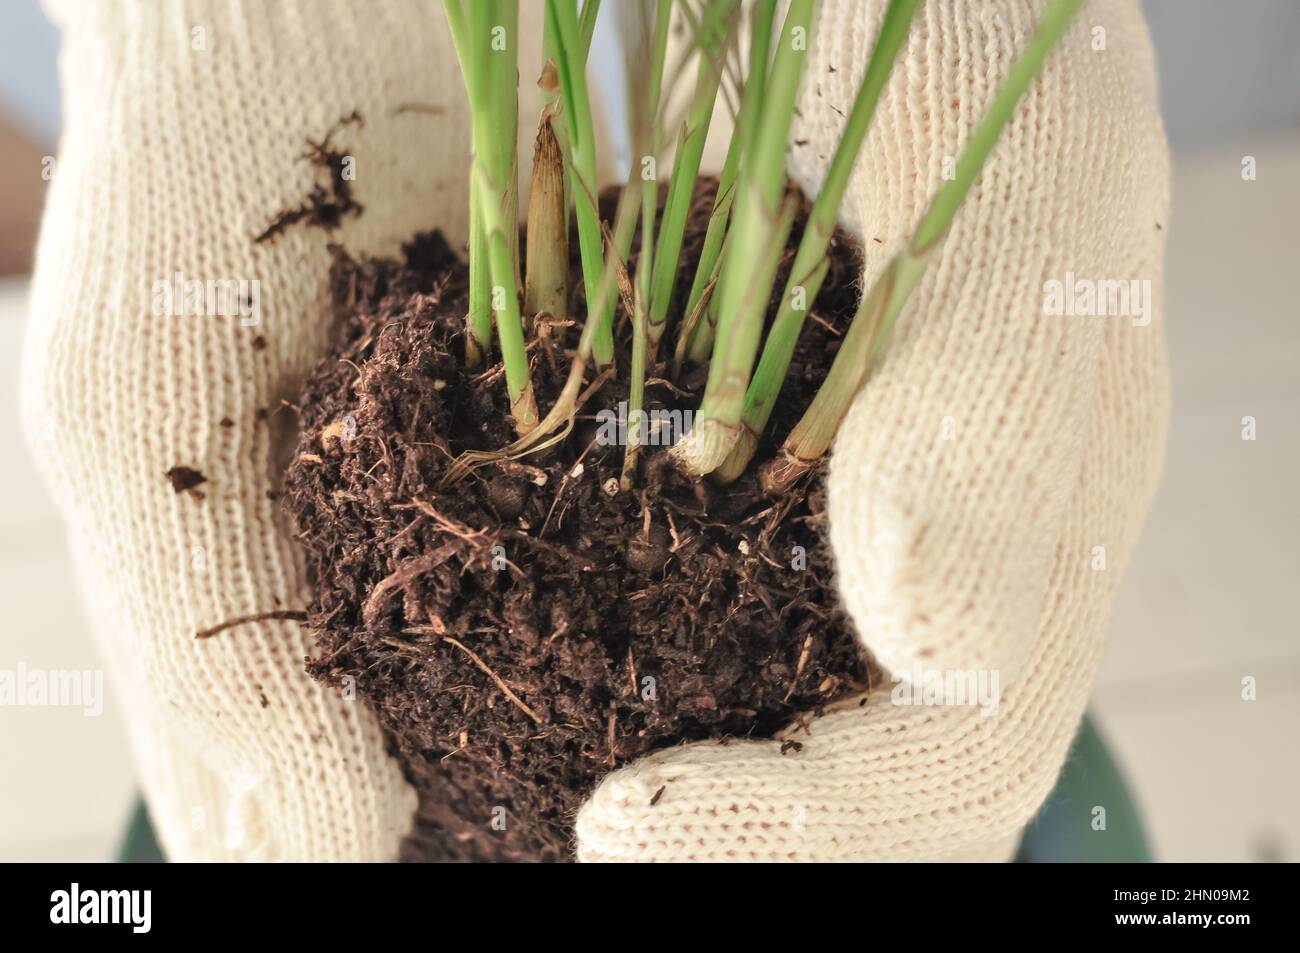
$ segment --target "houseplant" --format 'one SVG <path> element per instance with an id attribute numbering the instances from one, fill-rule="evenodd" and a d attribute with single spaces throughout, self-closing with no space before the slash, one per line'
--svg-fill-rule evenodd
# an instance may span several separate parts
<path id="1" fill-rule="evenodd" d="M 598 3 L 547 2 L 543 95 L 525 239 L 513 228 L 520 198 L 515 167 L 517 3 L 445 4 L 471 103 L 474 155 L 468 271 L 435 235 L 412 242 L 404 262 L 338 260 L 332 278 L 340 330 L 334 353 L 307 385 L 299 451 L 286 479 L 286 504 L 306 545 L 317 596 L 306 617 L 321 639 L 310 669 L 320 678 L 358 691 L 373 705 L 421 798 L 419 824 L 405 847 L 409 858 L 567 858 L 572 813 L 601 774 L 650 750 L 687 739 L 770 733 L 791 717 L 867 688 L 873 675 L 837 605 L 822 541 L 824 506 L 815 477 L 837 428 L 1013 110 L 1079 3 L 1054 0 L 902 251 L 852 304 L 853 251 L 833 228 L 849 175 L 917 3 L 892 1 L 821 191 L 806 210 L 785 183 L 787 141 L 807 51 L 816 40 L 811 0 L 793 0 L 778 27 L 775 2 L 758 3 L 749 31 L 752 69 L 738 94 L 737 128 L 717 183 L 699 179 L 700 150 L 741 29 L 735 1 L 686 6 L 696 80 L 665 187 L 653 171 L 663 145 L 664 56 L 674 4 L 647 4 L 628 67 L 640 89 L 631 132 L 641 158 L 620 195 L 600 202 L 585 61 Z M 678 422 L 685 401 L 694 425 L 668 437 L 650 422 Z"/>

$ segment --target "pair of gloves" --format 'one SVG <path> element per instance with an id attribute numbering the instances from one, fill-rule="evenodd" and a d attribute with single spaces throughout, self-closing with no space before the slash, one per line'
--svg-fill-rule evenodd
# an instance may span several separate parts
<path id="1" fill-rule="evenodd" d="M 416 231 L 438 226 L 457 244 L 467 236 L 468 121 L 461 78 L 439 7 L 426 1 L 46 0 L 63 33 L 64 133 L 39 245 L 22 373 L 22 410 L 29 441 L 64 513 L 90 622 L 108 661 L 154 821 L 167 855 L 176 860 L 381 860 L 395 857 L 416 802 L 366 705 L 309 680 L 303 670 L 312 635 L 294 621 L 266 621 L 197 641 L 194 632 L 240 615 L 305 606 L 302 560 L 271 499 L 295 432 L 288 403 L 330 339 L 326 286 L 330 238 L 356 254 L 391 255 Z M 803 747 L 782 752 L 782 740 L 690 744 L 652 754 L 605 777 L 576 817 L 580 860 L 1004 860 L 1054 784 L 1084 708 L 1108 627 L 1110 603 L 1158 479 L 1169 403 L 1160 300 L 1169 179 L 1150 42 L 1137 0 L 1092 0 L 1043 67 L 902 317 L 879 365 L 845 421 L 829 465 L 829 532 L 842 600 L 869 652 L 905 685 L 950 672 L 996 674 L 997 706 L 911 704 L 891 685 L 789 729 Z M 867 286 L 905 240 L 1036 23 L 1042 3 L 1026 0 L 929 0 L 920 11 L 881 102 L 842 208 L 842 223 L 864 242 Z M 883 0 L 822 2 L 792 140 L 790 174 L 810 195 L 816 192 L 875 41 Z M 358 111 L 334 143 L 354 158 L 357 213 L 333 233 L 290 227 L 272 241 L 252 241 L 281 210 L 298 206 L 314 182 L 303 144 Z M 258 319 L 156 313 L 156 283 L 183 279 L 260 281 Z M 1046 282 L 1150 280 L 1154 302 L 1144 316 L 1061 315 L 1046 305 Z M 164 473 L 180 465 L 206 481 L 179 494 Z M 529 94 L 537 63 L 522 62 L 522 118 L 535 121 Z M 523 4 L 524 35 L 540 37 L 541 3 Z"/>

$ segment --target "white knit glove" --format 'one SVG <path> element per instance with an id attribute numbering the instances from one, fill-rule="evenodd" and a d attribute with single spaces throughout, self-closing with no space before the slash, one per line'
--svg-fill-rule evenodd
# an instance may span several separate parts
<path id="1" fill-rule="evenodd" d="M 905 311 L 876 373 L 854 404 L 834 447 L 829 474 L 829 525 L 843 602 L 868 649 L 888 672 L 924 684 L 926 672 L 972 670 L 999 674 L 1000 699 L 995 716 L 965 705 L 891 705 L 892 684 L 785 732 L 801 749 L 774 741 L 693 744 L 653 754 L 607 777 L 577 817 L 578 853 L 583 860 L 833 860 L 1006 859 L 1056 780 L 1086 702 L 1108 627 L 1110 604 L 1158 478 L 1169 411 L 1160 296 L 1168 202 L 1167 153 L 1158 116 L 1152 48 L 1136 0 L 1095 0 L 1083 9 L 1027 96 Z M 865 240 L 868 285 L 915 228 L 931 195 L 1035 26 L 1043 4 L 1024 0 L 932 0 L 923 6 L 875 117 L 843 208 L 843 223 Z M 885 3 L 825 0 L 794 133 L 792 175 L 815 194 L 877 35 Z M 1149 280 L 1141 315 L 1097 317 L 1045 313 L 1045 281 Z M 1092 805 L 1080 805 L 1078 823 L 1089 823 Z"/>
<path id="2" fill-rule="evenodd" d="M 49 13 L 63 29 L 64 134 L 39 245 L 21 383 L 26 432 L 65 516 L 92 625 L 115 676 L 141 779 L 162 844 L 172 859 L 378 859 L 394 857 L 417 803 L 368 708 L 314 682 L 303 672 L 311 634 L 294 622 L 249 624 L 199 642 L 194 632 L 237 616 L 306 605 L 301 555 L 279 524 L 277 503 L 268 498 L 293 439 L 294 418 L 280 403 L 296 400 L 306 373 L 325 351 L 331 333 L 326 285 L 331 237 L 355 253 L 393 255 L 416 231 L 438 226 L 459 244 L 467 232 L 468 122 L 460 73 L 439 4 L 418 0 L 240 2 L 236 0 L 48 0 Z M 355 197 L 366 209 L 332 234 L 298 225 L 262 245 L 252 241 L 280 211 L 299 206 L 321 175 L 302 159 L 306 144 L 355 110 L 365 123 L 340 129 L 333 146 L 355 158 Z M 259 318 L 155 315 L 155 282 L 172 283 L 177 272 L 186 280 L 259 281 Z M 164 473 L 178 464 L 205 474 L 201 498 L 174 491 Z M 526 6 L 526 36 L 540 35 L 540 10 Z M 537 76 L 537 64 L 521 63 L 522 76 Z"/>
<path id="3" fill-rule="evenodd" d="M 359 4 L 47 0 L 64 28 L 65 137 L 40 245 L 22 380 L 27 431 L 67 518 L 92 621 L 114 670 L 152 815 L 172 859 L 380 859 L 394 856 L 415 804 L 368 710 L 311 682 L 301 669 L 311 638 L 294 623 L 251 624 L 202 642 L 194 631 L 239 615 L 304 605 L 302 568 L 266 494 L 291 439 L 292 419 L 276 412 L 327 346 L 325 234 L 297 227 L 260 246 L 250 241 L 279 210 L 297 205 L 314 181 L 302 145 L 357 109 L 366 126 L 342 130 L 335 144 L 356 157 L 355 196 L 367 208 L 332 236 L 355 253 L 390 254 L 414 231 L 434 225 L 463 241 L 468 138 L 459 74 L 438 12 L 422 0 L 372 0 Z M 765 743 L 687 746 L 646 759 L 608 778 L 579 817 L 579 855 L 585 858 L 1001 856 L 1051 785 L 1082 707 L 1104 632 L 1109 596 L 1156 478 L 1166 405 L 1159 323 L 1132 329 L 1129 320 L 1042 316 L 1042 282 L 1049 277 L 1149 278 L 1158 289 L 1167 171 L 1154 105 L 1149 45 L 1137 12 L 1126 3 L 1083 18 L 1107 28 L 1107 52 L 1094 54 L 1078 24 L 1004 140 L 899 327 L 887 359 L 851 414 L 832 463 L 832 533 L 846 605 L 886 668 L 1001 666 L 1004 691 L 996 718 L 946 708 L 895 709 L 882 699 L 810 722 L 798 754 Z M 881 106 L 847 209 L 867 240 L 869 280 L 915 222 L 942 169 L 1025 39 L 1033 17 L 1019 5 L 976 3 L 954 12 L 940 3 L 919 15 L 910 48 Z M 829 154 L 835 113 L 853 95 L 881 10 L 826 2 L 818 65 L 812 64 L 793 172 L 810 187 Z M 260 280 L 260 321 L 154 315 L 154 282 L 184 278 Z M 162 473 L 179 464 L 204 472 L 203 500 L 174 492 Z M 1107 570 L 1092 572 L 1093 546 L 1106 546 Z"/>

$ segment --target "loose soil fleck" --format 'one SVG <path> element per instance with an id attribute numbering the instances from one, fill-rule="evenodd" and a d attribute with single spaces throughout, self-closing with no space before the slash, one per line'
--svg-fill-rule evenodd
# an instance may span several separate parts
<path id="1" fill-rule="evenodd" d="M 196 632 L 194 637 L 201 640 L 210 638 L 234 628 L 253 622 L 272 621 L 293 621 L 304 622 L 308 621 L 307 614 L 302 610 L 273 610 L 271 611 L 244 615 L 235 617 Z"/>
<path id="2" fill-rule="evenodd" d="M 626 382 L 606 384 L 581 411 L 573 435 L 550 451 L 478 470 L 458 485 L 438 485 L 454 456 L 467 449 L 498 449 L 513 438 L 501 368 L 471 373 L 462 366 L 466 269 L 438 233 L 417 236 L 401 261 L 356 261 L 339 252 L 331 276 L 338 333 L 334 354 L 317 368 L 305 391 L 298 453 L 287 474 L 284 502 L 307 553 L 315 594 L 307 618 L 318 634 L 318 654 L 307 663 L 313 676 L 338 686 L 347 677 L 375 711 L 419 796 L 418 816 L 402 850 L 404 860 L 572 860 L 575 811 L 605 773 L 647 752 L 692 739 L 770 737 L 794 717 L 864 688 L 872 675 L 834 595 L 821 480 L 805 482 L 782 500 L 763 498 L 752 472 L 727 488 L 686 479 L 659 449 L 645 450 L 634 491 L 610 496 L 604 486 L 621 472 L 623 449 L 598 442 L 597 410 L 618 408 Z M 845 239 L 835 240 L 830 274 L 815 307 L 823 321 L 807 323 L 781 406 L 757 459 L 766 459 L 812 398 L 856 305 L 857 254 Z M 712 200 L 712 184 L 704 183 L 696 197 L 685 249 L 680 295 L 689 287 Z M 678 383 L 696 394 L 683 400 L 661 383 L 646 387 L 650 408 L 695 408 L 702 374 Z M 539 406 L 553 402 L 568 363 L 533 360 Z M 629 325 L 619 306 L 619 367 L 628 367 Z M 778 283 L 781 289 L 802 227 L 796 226 Z M 581 278 L 575 251 L 573 285 Z M 649 377 L 668 377 L 662 364 Z M 671 333 L 660 352 L 671 355 Z"/>
<path id="3" fill-rule="evenodd" d="M 346 155 L 332 147 L 333 137 L 343 128 L 350 125 L 364 126 L 364 121 L 358 111 L 354 111 L 330 128 L 319 142 L 308 138 L 306 142 L 307 150 L 302 157 L 315 169 L 327 174 L 327 183 L 316 182 L 298 207 L 281 211 L 253 241 L 258 244 L 269 241 L 296 224 L 301 223 L 331 231 L 339 227 L 345 217 L 360 215 L 364 208 L 354 199 L 351 180 L 344 177 L 344 162 Z"/>
<path id="4" fill-rule="evenodd" d="M 206 476 L 197 470 L 186 466 L 177 465 L 170 468 L 164 475 L 170 482 L 175 493 L 179 494 L 191 490 L 207 481 Z"/>

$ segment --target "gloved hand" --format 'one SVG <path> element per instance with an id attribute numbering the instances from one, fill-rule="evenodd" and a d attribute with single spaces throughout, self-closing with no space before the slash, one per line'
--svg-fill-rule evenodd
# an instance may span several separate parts
<path id="1" fill-rule="evenodd" d="M 355 253 L 392 255 L 417 231 L 437 226 L 462 245 L 467 235 L 468 119 L 460 73 L 440 5 L 421 0 L 368 0 L 362 3 L 110 0 L 48 0 L 49 13 L 63 29 L 64 134 L 37 255 L 22 381 L 25 430 L 65 516 L 90 619 L 112 671 L 152 816 L 168 857 L 179 860 L 359 860 L 395 857 L 416 803 L 368 708 L 308 679 L 302 661 L 312 650 L 310 633 L 291 621 L 250 624 L 198 641 L 195 631 L 245 615 L 306 605 L 301 559 L 270 496 L 294 439 L 290 402 L 331 337 L 326 283 L 332 238 Z M 356 110 L 362 119 L 337 131 L 331 146 L 355 158 L 353 191 L 365 212 L 344 218 L 335 234 L 298 225 L 259 245 L 252 240 L 283 210 L 297 208 L 323 175 L 303 159 L 306 145 Z M 258 318 L 155 314 L 156 282 L 170 285 L 182 281 L 258 281 Z M 179 465 L 202 473 L 201 499 L 175 490 L 164 474 Z M 540 9 L 529 9 L 524 28 L 540 36 Z M 536 77 L 541 53 L 521 74 Z"/>
<path id="2" fill-rule="evenodd" d="M 583 860 L 840 860 L 1009 859 L 1021 832 L 1051 790 L 1082 715 L 1108 627 L 1110 603 L 1159 477 L 1168 411 L 1168 387 L 1160 308 L 1168 189 L 1167 151 L 1158 117 L 1152 48 L 1136 0 L 1095 0 L 1082 11 L 1034 83 L 905 311 L 880 364 L 845 420 L 829 461 L 829 523 L 841 597 L 865 645 L 887 672 L 920 686 L 937 673 L 997 673 L 997 714 L 970 705 L 893 705 L 893 683 L 817 719 L 804 719 L 776 741 L 698 743 L 659 752 L 607 776 L 577 818 L 578 853 Z M 842 221 L 865 242 L 867 286 L 913 231 L 943 175 L 1036 25 L 1043 4 L 1026 0 L 931 0 L 922 7 L 879 107 L 843 206 Z M 814 195 L 868 61 L 885 3 L 825 0 L 792 139 L 792 175 Z M 1098 317 L 1051 313 L 1046 282 L 1148 280 L 1145 297 L 1130 297 L 1130 315 Z M 1079 824 L 1091 822 L 1089 805 L 1080 807 Z"/>
<path id="3" fill-rule="evenodd" d="M 80 576 L 122 700 L 153 818 L 173 859 L 387 859 L 409 827 L 415 803 L 368 710 L 310 681 L 301 669 L 311 638 L 291 622 L 251 624 L 201 642 L 192 633 L 235 616 L 304 605 L 301 565 L 268 497 L 292 422 L 276 412 L 326 347 L 326 235 L 296 227 L 259 246 L 251 241 L 278 211 L 298 205 L 314 181 L 302 145 L 357 109 L 367 125 L 339 134 L 356 161 L 355 191 L 366 213 L 344 220 L 335 238 L 355 253 L 388 254 L 416 230 L 434 225 L 463 241 L 468 134 L 459 74 L 440 16 L 419 0 L 375 0 L 353 8 L 286 0 L 264 8 L 207 0 L 157 7 L 141 0 L 49 1 L 64 28 L 65 137 L 41 240 L 22 383 L 26 428 L 69 523 Z M 846 607 L 886 669 L 1001 666 L 1004 690 L 995 719 L 961 708 L 892 708 L 880 699 L 810 722 L 801 753 L 781 756 L 775 744 L 691 745 L 651 757 L 609 777 L 578 817 L 581 858 L 775 858 L 1001 856 L 1050 787 L 1078 718 L 1100 648 L 1110 594 L 1156 478 L 1166 403 L 1159 324 L 1042 315 L 1042 282 L 1050 277 L 1158 278 L 1167 172 L 1155 109 L 1149 43 L 1134 4 L 1102 6 L 1109 50 L 1094 54 L 1080 20 L 1022 108 L 896 332 L 887 358 L 850 416 L 831 462 L 831 531 Z M 1024 6 L 934 3 L 925 10 L 878 114 L 845 214 L 867 241 L 869 280 L 906 233 L 939 180 L 941 153 L 953 154 L 1033 23 Z M 811 188 L 831 151 L 835 111 L 851 98 L 879 22 L 880 4 L 827 3 L 803 102 L 793 173 Z M 179 272 L 189 279 L 260 280 L 261 320 L 154 315 L 154 284 Z M 202 471 L 204 500 L 174 491 L 162 474 L 177 465 Z M 1094 546 L 1107 547 L 1107 570 L 1091 571 Z"/>

